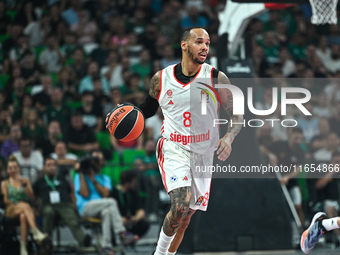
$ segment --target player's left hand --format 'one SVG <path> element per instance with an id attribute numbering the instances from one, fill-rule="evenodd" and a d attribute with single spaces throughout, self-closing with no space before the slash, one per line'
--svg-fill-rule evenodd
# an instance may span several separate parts
<path id="1" fill-rule="evenodd" d="M 220 139 L 215 146 L 216 147 L 218 148 L 217 152 L 218 158 L 219 160 L 224 161 L 228 158 L 232 150 L 231 143 L 229 140 L 224 137 Z"/>

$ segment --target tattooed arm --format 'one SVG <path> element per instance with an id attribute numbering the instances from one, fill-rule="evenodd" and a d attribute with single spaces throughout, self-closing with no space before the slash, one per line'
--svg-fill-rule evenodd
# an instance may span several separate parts
<path id="1" fill-rule="evenodd" d="M 220 148 L 217 150 L 218 159 L 225 161 L 229 157 L 231 150 L 231 145 L 234 140 L 236 136 L 240 131 L 242 126 L 241 124 L 231 125 L 231 123 L 239 122 L 243 122 L 243 115 L 233 115 L 233 98 L 232 94 L 229 89 L 221 88 L 218 91 L 220 97 L 223 105 L 223 107 L 230 117 L 230 119 L 227 132 L 224 137 L 219 140 L 216 146 Z M 228 77 L 222 72 L 218 72 L 218 84 L 230 84 Z"/>
<path id="2" fill-rule="evenodd" d="M 146 96 L 145 102 L 137 106 L 143 113 L 145 118 L 147 118 L 151 117 L 155 115 L 159 106 L 159 104 L 157 100 L 160 92 L 160 75 L 161 71 L 158 71 L 152 78 L 150 84 L 149 95 Z"/>

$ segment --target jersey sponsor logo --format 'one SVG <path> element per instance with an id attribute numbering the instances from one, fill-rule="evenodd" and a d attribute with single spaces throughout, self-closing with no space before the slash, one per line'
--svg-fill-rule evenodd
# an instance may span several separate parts
<path id="1" fill-rule="evenodd" d="M 179 179 L 178 178 L 177 176 L 172 176 L 170 179 L 170 181 L 174 183 L 175 182 Z"/>
<path id="2" fill-rule="evenodd" d="M 166 93 L 168 97 L 171 97 L 173 95 L 173 91 L 170 89 L 168 89 Z"/>
<path id="3" fill-rule="evenodd" d="M 188 179 L 186 175 L 182 180 L 184 181 L 188 181 Z"/>
<path id="4" fill-rule="evenodd" d="M 173 101 L 171 99 L 168 104 L 169 105 L 174 105 Z"/>
<path id="5" fill-rule="evenodd" d="M 181 143 L 183 144 L 181 145 L 186 145 L 190 143 L 195 143 L 204 142 L 210 140 L 210 130 L 207 131 L 209 132 L 196 135 L 182 135 L 176 132 L 170 134 L 170 141 Z"/>
<path id="6" fill-rule="evenodd" d="M 201 205 L 204 199 L 204 197 L 202 196 L 200 196 L 195 203 L 195 205 Z"/>

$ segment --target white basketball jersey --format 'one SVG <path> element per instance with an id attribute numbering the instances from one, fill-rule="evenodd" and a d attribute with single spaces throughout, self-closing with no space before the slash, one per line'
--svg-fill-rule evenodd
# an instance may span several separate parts
<path id="1" fill-rule="evenodd" d="M 219 139 L 218 127 L 214 125 L 214 119 L 218 119 L 218 112 L 220 105 L 217 94 L 214 88 L 213 81 L 213 67 L 204 63 L 201 67 L 196 76 L 187 84 L 178 81 L 175 75 L 175 65 L 168 66 L 161 71 L 160 88 L 160 92 L 158 98 L 159 104 L 162 110 L 164 117 L 161 133 L 163 137 L 175 143 L 179 146 L 189 151 L 201 154 L 214 151 L 216 143 Z M 202 98 L 206 99 L 206 115 L 202 115 L 201 111 L 202 107 Z"/>

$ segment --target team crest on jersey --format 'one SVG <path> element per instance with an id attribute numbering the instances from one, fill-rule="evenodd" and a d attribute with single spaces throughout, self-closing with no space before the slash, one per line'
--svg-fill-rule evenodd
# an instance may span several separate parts
<path id="1" fill-rule="evenodd" d="M 173 93 L 174 92 L 170 89 L 168 89 L 166 93 L 168 97 L 172 97 Z"/>
<path id="2" fill-rule="evenodd" d="M 201 195 L 197 200 L 195 204 L 196 205 L 201 205 L 204 199 L 203 195 L 202 197 Z"/>
<path id="3" fill-rule="evenodd" d="M 204 94 L 205 95 L 208 97 L 206 97 L 207 99 L 206 98 L 207 102 L 210 102 L 210 97 L 208 92 L 206 91 L 208 90 L 202 89 L 201 92 L 201 102 Z"/>

